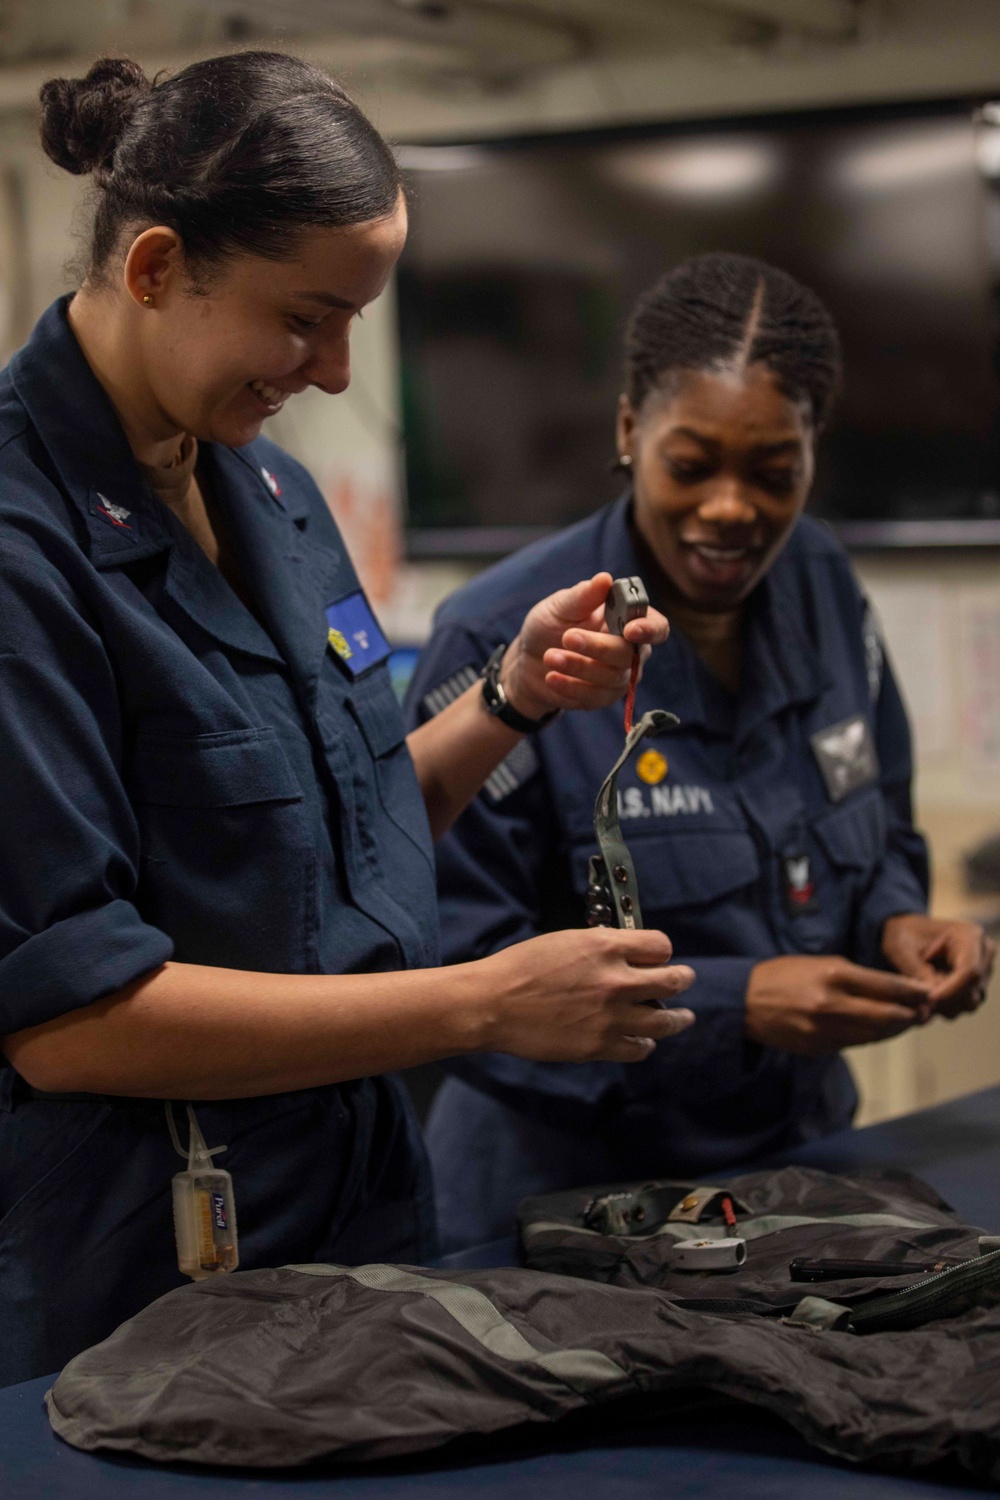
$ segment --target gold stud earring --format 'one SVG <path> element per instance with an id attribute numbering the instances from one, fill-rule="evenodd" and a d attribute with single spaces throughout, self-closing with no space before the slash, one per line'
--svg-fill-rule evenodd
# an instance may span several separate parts
<path id="1" fill-rule="evenodd" d="M 142 301 L 144 306 L 150 307 L 154 305 L 154 299 L 152 294 L 147 293 L 143 295 Z"/>

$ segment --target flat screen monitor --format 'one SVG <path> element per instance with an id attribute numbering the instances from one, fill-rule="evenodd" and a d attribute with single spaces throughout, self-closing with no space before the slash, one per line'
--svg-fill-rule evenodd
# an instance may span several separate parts
<path id="1" fill-rule="evenodd" d="M 855 544 L 1000 542 L 1000 384 L 998 380 L 996 244 L 1000 241 L 1000 113 L 987 103 L 954 102 L 816 112 L 731 121 L 403 148 L 413 225 L 398 277 L 410 553 L 494 555 L 591 512 L 622 489 L 611 469 L 625 321 L 635 298 L 668 268 L 696 253 L 724 249 L 753 255 L 786 269 L 824 297 L 841 331 L 846 379 L 832 423 L 824 436 L 811 508 Z"/>

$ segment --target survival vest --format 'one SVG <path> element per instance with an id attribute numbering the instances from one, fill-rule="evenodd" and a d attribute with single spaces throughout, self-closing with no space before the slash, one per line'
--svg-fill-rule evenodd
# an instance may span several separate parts
<path id="1" fill-rule="evenodd" d="M 708 1185 L 655 1182 L 564 1193 L 527 1201 L 522 1210 L 522 1234 L 533 1269 L 431 1270 L 385 1265 L 312 1265 L 240 1272 L 173 1290 L 69 1363 L 46 1398 L 51 1422 L 59 1436 L 83 1449 L 113 1449 L 160 1460 L 263 1467 L 388 1458 L 600 1408 L 661 1396 L 664 1411 L 706 1391 L 738 1399 L 779 1415 L 811 1443 L 838 1457 L 901 1467 L 923 1466 L 952 1455 L 981 1478 L 1000 1480 L 1000 1249 L 961 1222 L 929 1187 L 898 1172 L 838 1177 L 799 1167 Z M 945 1263 L 945 1270 L 827 1282 L 818 1287 L 791 1281 L 788 1266 L 797 1256 Z M 723 1275 L 677 1271 L 672 1247 L 687 1239 L 731 1237 L 720 1192 L 729 1199 L 747 1252 L 743 1263 Z"/>

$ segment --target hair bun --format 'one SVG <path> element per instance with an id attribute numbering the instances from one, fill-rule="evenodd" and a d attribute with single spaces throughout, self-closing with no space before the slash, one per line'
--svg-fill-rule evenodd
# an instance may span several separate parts
<path id="1" fill-rule="evenodd" d="M 152 87 L 141 67 L 128 58 L 106 58 L 95 62 L 84 79 L 50 79 L 40 90 L 42 110 L 41 140 L 45 152 L 56 164 L 74 174 L 82 175 L 110 165 L 117 144 L 138 102 Z"/>

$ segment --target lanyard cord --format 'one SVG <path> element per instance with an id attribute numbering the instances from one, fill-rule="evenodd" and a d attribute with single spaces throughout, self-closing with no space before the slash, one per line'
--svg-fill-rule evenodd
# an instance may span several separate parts
<path id="1" fill-rule="evenodd" d="M 192 1127 L 197 1130 L 197 1122 L 191 1103 L 186 1104 L 189 1128 L 189 1145 L 186 1149 L 181 1145 L 173 1110 L 173 1101 L 167 1100 L 165 1104 L 165 1111 L 170 1138 L 176 1152 L 186 1163 L 191 1160 L 190 1134 Z M 224 1145 L 208 1149 L 206 1154 L 211 1157 L 224 1151 L 228 1148 Z"/>
<path id="2" fill-rule="evenodd" d="M 181 1146 L 173 1111 L 173 1102 L 169 1100 L 165 1102 L 165 1110 L 169 1133 L 175 1151 L 187 1162 L 190 1152 Z"/>
<path id="3" fill-rule="evenodd" d="M 626 737 L 632 729 L 640 656 L 638 647 L 633 647 L 633 655 L 624 713 L 624 728 Z"/>

